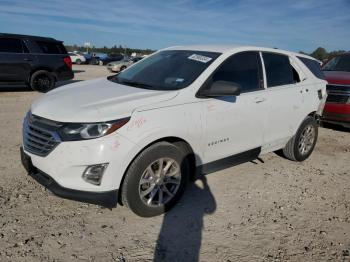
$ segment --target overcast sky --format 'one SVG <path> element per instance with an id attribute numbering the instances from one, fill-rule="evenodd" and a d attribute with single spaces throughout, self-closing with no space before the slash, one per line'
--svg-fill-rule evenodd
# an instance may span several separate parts
<path id="1" fill-rule="evenodd" d="M 63 41 L 67 44 L 82 44 L 87 41 L 96 46 L 124 45 L 135 48 L 145 48 L 158 49 L 173 45 L 217 43 L 232 43 L 274 47 L 296 51 L 302 50 L 308 52 L 312 51 L 320 45 L 328 50 L 341 49 L 350 50 L 350 0 L 226 0 L 199 0 L 195 1 L 183 0 L 158 1 L 154 0 L 117 0 L 113 1 L 99 0 L 94 1 L 84 0 L 0 0 L 0 32 L 30 34 L 53 37 Z"/>

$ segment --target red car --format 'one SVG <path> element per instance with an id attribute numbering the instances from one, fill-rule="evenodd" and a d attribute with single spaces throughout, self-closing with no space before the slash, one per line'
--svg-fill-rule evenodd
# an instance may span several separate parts
<path id="1" fill-rule="evenodd" d="M 346 53 L 336 56 L 331 59 L 324 65 L 322 69 L 328 82 L 327 89 L 328 95 L 325 107 L 323 113 L 323 121 L 332 123 L 339 124 L 345 127 L 350 128 L 350 53 Z"/>

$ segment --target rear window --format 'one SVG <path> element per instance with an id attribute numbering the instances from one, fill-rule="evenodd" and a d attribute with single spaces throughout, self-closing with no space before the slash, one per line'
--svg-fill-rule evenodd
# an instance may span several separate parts
<path id="1" fill-rule="evenodd" d="M 0 38 L 0 52 L 11 53 L 23 53 L 22 41 L 18 39 L 8 38 Z"/>
<path id="2" fill-rule="evenodd" d="M 58 42 L 39 41 L 38 41 L 36 41 L 36 42 L 40 48 L 43 53 L 50 54 L 66 54 L 67 52 L 65 48 L 62 43 Z"/>
<path id="3" fill-rule="evenodd" d="M 316 61 L 315 60 L 302 57 L 299 57 L 298 55 L 298 59 L 300 59 L 307 68 L 312 72 L 314 76 L 320 79 L 325 79 L 325 76 L 321 69 L 321 68 L 320 64 Z"/>
<path id="4" fill-rule="evenodd" d="M 263 58 L 265 66 L 267 81 L 267 86 L 270 87 L 285 85 L 287 85 L 295 83 L 294 74 L 293 69 L 290 63 L 289 58 L 289 56 L 272 53 L 268 53 L 264 52 L 263 54 Z"/>

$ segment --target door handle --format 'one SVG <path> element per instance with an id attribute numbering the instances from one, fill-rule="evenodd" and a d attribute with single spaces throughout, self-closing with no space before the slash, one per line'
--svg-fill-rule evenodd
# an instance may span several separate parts
<path id="1" fill-rule="evenodd" d="M 261 103 L 267 100 L 265 99 L 267 98 L 260 97 L 256 97 L 255 99 L 254 97 L 254 102 L 257 103 Z"/>

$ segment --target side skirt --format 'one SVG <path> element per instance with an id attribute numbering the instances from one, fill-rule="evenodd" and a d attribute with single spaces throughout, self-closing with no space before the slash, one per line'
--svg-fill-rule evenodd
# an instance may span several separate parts
<path id="1" fill-rule="evenodd" d="M 24 82 L 0 82 L 0 87 L 24 87 L 29 86 Z"/>
<path id="2" fill-rule="evenodd" d="M 202 165 L 197 167 L 197 174 L 207 174 L 215 172 L 224 169 L 237 165 L 250 161 L 251 161 L 257 158 L 261 152 L 261 147 L 253 149 L 244 152 L 221 159 L 211 162 Z"/>

